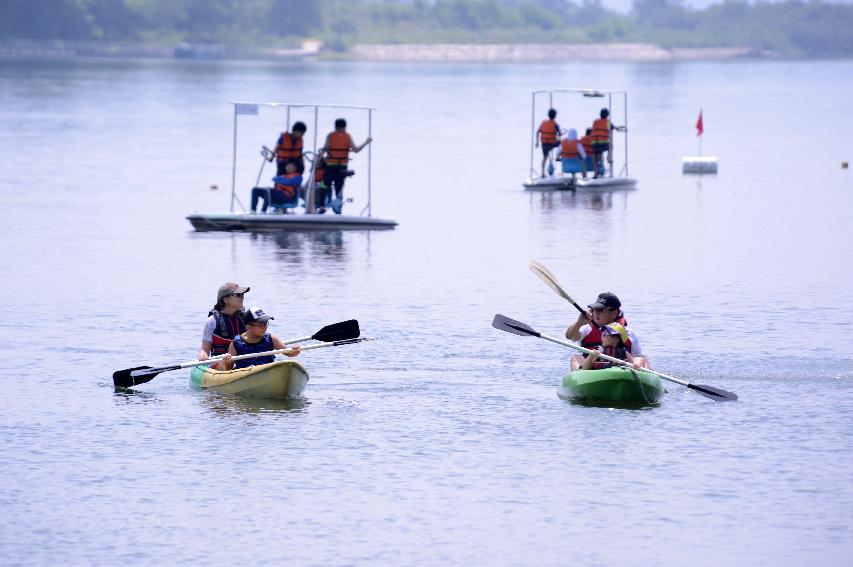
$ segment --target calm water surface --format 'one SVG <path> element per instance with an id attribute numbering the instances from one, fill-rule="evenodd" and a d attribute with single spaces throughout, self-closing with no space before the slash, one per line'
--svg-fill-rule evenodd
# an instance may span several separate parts
<path id="1" fill-rule="evenodd" d="M 0 434 L 1 564 L 216 564 L 539 565 L 848 565 L 853 552 L 853 354 L 851 350 L 853 173 L 838 166 L 851 158 L 853 63 L 704 63 L 673 65 L 269 65 L 114 62 L 0 66 L 0 203 L 4 212 L 0 253 L 8 309 Z M 374 106 L 374 214 L 399 220 L 397 231 L 260 234 L 195 233 L 183 217 L 193 211 L 222 211 L 229 205 L 232 100 L 289 100 Z M 272 331 L 283 338 L 306 335 L 331 322 L 356 316 L 372 343 L 304 353 L 312 378 L 303 403 L 255 402 L 191 391 L 186 372 L 165 373 L 133 392 L 114 393 L 111 372 L 140 364 L 156 366 L 193 359 L 216 286 L 229 279 L 253 287 L 246 300 L 275 314 Z M 637 411 L 575 406 L 554 394 L 571 352 L 557 345 L 502 333 L 489 326 L 498 311 L 558 336 L 577 314 L 526 269 L 531 257 L 545 262 L 580 303 L 614 290 L 658 370 L 739 393 L 740 402 L 719 405 L 673 384 L 660 407 Z M 640 182 L 632 193 L 538 194 L 521 191 L 529 167 L 530 90 L 576 86 L 629 91 L 630 171 Z M 241 121 L 239 196 L 245 203 L 260 166 L 258 148 L 272 144 L 284 117 L 269 113 Z M 697 151 L 693 126 L 699 109 L 705 109 L 705 153 L 719 156 L 719 176 L 682 177 L 680 159 Z M 597 111 L 598 101 L 568 100 L 558 106 L 563 127 L 583 127 Z M 361 153 L 348 186 L 356 213 L 364 204 L 367 153 Z M 347 114 L 356 143 L 367 134 L 364 118 Z M 321 114 L 321 135 L 340 113 Z"/>

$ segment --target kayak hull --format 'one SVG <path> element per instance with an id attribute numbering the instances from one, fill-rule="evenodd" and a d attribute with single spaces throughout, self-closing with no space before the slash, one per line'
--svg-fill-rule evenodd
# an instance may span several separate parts
<path id="1" fill-rule="evenodd" d="M 633 372 L 627 368 L 613 367 L 599 370 L 579 370 L 571 372 L 564 376 L 558 389 L 558 395 L 582 402 L 594 404 L 643 405 L 649 405 L 657 403 L 665 391 L 662 381 L 657 375 L 639 370 Z"/>
<path id="2" fill-rule="evenodd" d="M 295 361 L 284 360 L 256 366 L 228 371 L 212 369 L 206 366 L 193 367 L 190 377 L 190 385 L 195 388 L 255 398 L 300 398 L 308 383 L 309 375 L 303 366 Z"/>

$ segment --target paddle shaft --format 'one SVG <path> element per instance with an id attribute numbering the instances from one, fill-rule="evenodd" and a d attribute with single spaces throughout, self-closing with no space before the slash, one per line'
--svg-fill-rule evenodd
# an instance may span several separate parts
<path id="1" fill-rule="evenodd" d="M 175 370 L 210 364 L 224 360 L 224 354 L 201 361 L 192 361 L 168 367 L 153 369 L 147 369 L 134 370 L 130 372 L 130 377 L 136 377 L 150 374 L 155 371 L 158 373 L 170 370 Z M 286 348 L 263 352 L 232 356 L 231 359 L 233 361 L 261 356 L 266 356 L 278 354 L 283 354 L 294 350 L 291 346 Z M 301 351 L 310 350 L 327 346 L 335 346 L 338 344 L 346 344 L 346 341 L 336 341 L 334 342 L 318 344 L 301 347 Z M 310 336 L 283 342 L 287 344 L 292 344 L 309 340 L 313 337 Z"/>
<path id="2" fill-rule="evenodd" d="M 573 343 L 539 333 L 535 334 L 541 338 L 579 351 L 589 355 L 597 353 L 598 357 L 618 365 L 633 368 L 631 364 L 626 361 L 597 352 L 580 346 Z M 639 368 L 640 371 L 654 374 L 662 378 L 679 384 L 688 387 L 692 385 L 688 382 L 677 378 L 646 368 Z"/>

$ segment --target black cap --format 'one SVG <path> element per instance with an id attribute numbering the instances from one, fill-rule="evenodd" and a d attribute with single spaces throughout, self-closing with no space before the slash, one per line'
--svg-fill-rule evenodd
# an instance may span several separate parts
<path id="1" fill-rule="evenodd" d="M 592 309 L 617 309 L 621 308 L 621 303 L 617 296 L 609 292 L 606 292 L 599 294 L 596 301 L 587 306 Z"/>

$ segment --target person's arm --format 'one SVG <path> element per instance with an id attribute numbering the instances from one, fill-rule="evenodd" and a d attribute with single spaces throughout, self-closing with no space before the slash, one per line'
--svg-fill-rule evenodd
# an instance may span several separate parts
<path id="1" fill-rule="evenodd" d="M 587 155 L 583 146 L 579 141 L 578 144 L 578 150 L 579 154 L 581 157 L 581 159 L 586 159 Z"/>
<path id="2" fill-rule="evenodd" d="M 293 352 L 284 353 L 286 356 L 295 357 L 299 355 L 300 351 L 300 347 L 297 345 L 289 346 L 285 343 L 280 340 L 277 336 L 271 334 L 272 343 L 275 350 L 291 348 Z"/>
<path id="3" fill-rule="evenodd" d="M 232 370 L 234 366 L 234 363 L 231 359 L 232 356 L 237 356 L 237 352 L 235 347 L 233 341 L 229 347 L 228 352 L 224 356 L 222 361 L 224 370 Z"/>
<path id="4" fill-rule="evenodd" d="M 358 153 L 359 152 L 366 146 L 370 143 L 372 142 L 372 137 L 368 137 L 365 141 L 364 143 L 359 146 L 355 146 L 351 141 L 351 148 L 354 153 Z"/>
<path id="5" fill-rule="evenodd" d="M 585 312 L 581 312 L 575 322 L 567 328 L 565 335 L 567 339 L 575 341 L 580 340 L 582 337 L 580 331 L 582 327 L 590 322 L 589 316 Z"/>
<path id="6" fill-rule="evenodd" d="M 322 147 L 317 150 L 317 156 L 324 158 L 328 157 L 327 155 L 328 151 L 327 149 L 330 144 L 330 134 L 328 134 L 326 138 Z"/>
<path id="7" fill-rule="evenodd" d="M 211 315 L 206 322 L 204 327 L 202 340 L 200 349 L 197 356 L 198 360 L 207 360 L 210 356 L 211 348 L 212 350 L 213 333 L 216 323 L 214 318 Z"/>
<path id="8" fill-rule="evenodd" d="M 535 146 L 537 149 L 540 145 L 541 131 L 541 124 L 539 128 L 536 132 L 536 134 L 535 138 L 536 138 Z"/>
<path id="9" fill-rule="evenodd" d="M 268 161 L 272 162 L 278 154 L 279 149 L 282 144 L 283 140 L 283 134 L 281 134 L 277 140 L 272 152 L 272 156 L 270 157 Z"/>

